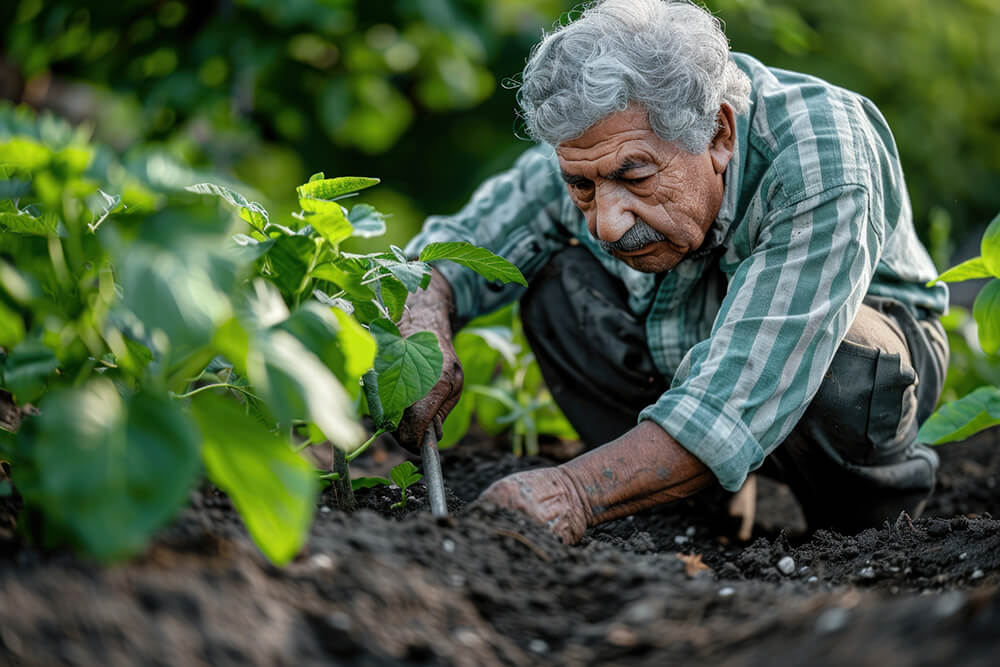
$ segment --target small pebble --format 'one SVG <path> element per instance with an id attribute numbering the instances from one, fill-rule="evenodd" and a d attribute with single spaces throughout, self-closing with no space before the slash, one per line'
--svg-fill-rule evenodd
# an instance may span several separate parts
<path id="1" fill-rule="evenodd" d="M 859 576 L 866 579 L 874 579 L 876 575 L 874 568 L 869 566 L 862 568 L 859 572 Z"/>
<path id="2" fill-rule="evenodd" d="M 799 569 L 799 573 L 801 574 L 806 572 L 810 569 L 809 568 L 808 566 L 801 566 Z"/>
<path id="3" fill-rule="evenodd" d="M 728 597 L 734 595 L 735 591 L 733 587 L 722 587 L 718 592 L 719 597 Z"/>
<path id="4" fill-rule="evenodd" d="M 322 569 L 329 569 L 333 567 L 333 559 L 327 554 L 320 553 L 312 556 L 310 559 L 311 564 L 316 567 Z"/>
<path id="5" fill-rule="evenodd" d="M 320 507 L 320 512 L 323 513 L 329 513 L 332 509 L 328 506 L 324 506 L 326 505 Z"/>
<path id="6" fill-rule="evenodd" d="M 442 547 L 446 553 L 454 553 L 456 548 L 455 542 L 450 539 L 446 539 L 442 541 Z"/>
<path id="7" fill-rule="evenodd" d="M 845 609 L 837 607 L 826 610 L 817 618 L 815 628 L 818 633 L 823 634 L 831 633 L 841 629 L 847 623 L 849 616 L 849 612 Z"/>
<path id="8" fill-rule="evenodd" d="M 779 570 L 785 575 L 791 575 L 795 570 L 795 563 L 793 559 L 789 556 L 785 556 L 778 561 L 777 566 Z"/>
<path id="9" fill-rule="evenodd" d="M 970 576 L 970 579 L 976 580 L 984 577 L 984 571 L 981 569 L 975 569 Z"/>
<path id="10" fill-rule="evenodd" d="M 549 645 L 544 640 L 538 639 L 534 639 L 529 642 L 529 649 L 536 653 L 545 653 L 549 650 Z"/>
<path id="11" fill-rule="evenodd" d="M 967 560 L 968 556 L 967 552 L 963 552 L 959 555 L 958 559 L 961 561 Z"/>
<path id="12" fill-rule="evenodd" d="M 695 535 L 696 531 L 695 527 L 691 526 L 686 529 L 686 534 L 688 537 L 692 537 Z"/>
<path id="13" fill-rule="evenodd" d="M 819 581 L 817 576 L 813 575 L 814 576 L 810 576 L 807 580 L 807 583 L 815 583 Z"/>
<path id="14" fill-rule="evenodd" d="M 678 535 L 674 537 L 674 542 L 679 545 L 687 543 L 690 539 L 686 536 L 682 535 Z"/>

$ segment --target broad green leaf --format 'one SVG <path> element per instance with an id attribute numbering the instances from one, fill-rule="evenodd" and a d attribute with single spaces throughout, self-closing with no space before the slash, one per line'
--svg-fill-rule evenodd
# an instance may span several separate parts
<path id="1" fill-rule="evenodd" d="M 981 255 L 988 269 L 994 277 L 1000 278 L 1000 214 L 998 214 L 989 225 L 981 241 Z M 996 316 L 1000 319 L 1000 314 Z"/>
<path id="2" fill-rule="evenodd" d="M 356 397 L 360 389 L 359 382 L 361 375 L 372 367 L 376 348 L 375 343 L 370 334 L 349 315 L 341 311 L 322 306 L 316 303 L 307 303 L 280 324 L 279 328 L 292 334 L 327 366 L 344 386 L 352 397 Z"/>
<path id="3" fill-rule="evenodd" d="M 266 254 L 275 244 L 274 240 L 261 241 L 244 234 L 237 234 L 232 237 L 233 245 L 229 247 L 231 256 L 240 264 L 247 264 L 255 261 Z"/>
<path id="4" fill-rule="evenodd" d="M 384 216 L 380 213 L 372 206 L 368 204 L 360 204 L 353 207 L 350 211 L 349 220 L 353 228 L 353 235 L 357 237 L 367 238 L 379 236 L 385 233 L 386 225 Z"/>
<path id="5" fill-rule="evenodd" d="M 240 214 L 241 218 L 254 225 L 260 227 L 265 226 L 269 220 L 269 214 L 259 203 L 250 201 L 239 193 L 226 187 L 211 183 L 199 183 L 192 185 L 186 186 L 185 190 L 199 194 L 219 196 L 228 203 L 241 209 Z"/>
<path id="6" fill-rule="evenodd" d="M 364 432 L 357 422 L 352 399 L 330 369 L 296 337 L 286 331 L 278 329 L 260 333 L 250 347 L 247 364 L 250 381 L 280 422 L 288 425 L 294 420 L 312 421 L 333 444 L 347 451 L 357 448 L 364 441 Z"/>
<path id="7" fill-rule="evenodd" d="M 149 335 L 156 337 L 173 352 L 182 353 L 208 343 L 217 328 L 234 314 L 229 295 L 235 285 L 235 266 L 232 260 L 219 253 L 210 253 L 190 243 L 178 251 L 168 250 L 148 244 L 134 243 L 127 247 L 118 263 L 120 267 L 119 279 L 123 292 L 123 304 L 142 322 Z"/>
<path id="8" fill-rule="evenodd" d="M 466 242 L 446 242 L 442 243 L 432 243 L 426 246 L 420 253 L 419 260 L 426 262 L 441 260 L 450 260 L 471 269 L 489 280 L 498 280 L 505 283 L 514 282 L 527 286 L 527 282 L 517 267 L 508 261 L 483 248 L 478 247 Z"/>
<path id="9" fill-rule="evenodd" d="M 15 137 L 0 145 L 0 164 L 7 165 L 14 168 L 29 171 L 34 171 L 49 164 L 52 157 L 52 151 L 41 143 L 27 137 Z"/>
<path id="10" fill-rule="evenodd" d="M 244 521 L 250 534 L 265 556 L 275 564 L 284 565 L 300 551 L 307 538 L 314 511 L 319 484 L 310 464 L 291 449 L 287 441 L 269 432 L 265 426 L 243 412 L 243 408 L 236 401 L 206 393 L 193 400 L 193 412 L 200 426 L 204 440 L 202 456 L 209 478 L 229 495 Z"/>
<path id="11" fill-rule="evenodd" d="M 397 424 L 405 409 L 426 395 L 440 378 L 443 360 L 436 336 L 431 332 L 423 331 L 404 338 L 393 323 L 385 319 L 372 321 L 370 328 L 378 346 L 378 353 L 373 364 L 378 377 L 379 394 L 386 420 Z"/>
<path id="12" fill-rule="evenodd" d="M 373 366 L 377 348 L 375 341 L 371 334 L 351 316 L 339 310 L 334 310 L 333 313 L 339 325 L 338 339 L 345 356 L 345 368 L 351 378 L 359 378 Z"/>
<path id="13" fill-rule="evenodd" d="M 27 212 L 13 213 L 5 212 L 0 214 L 0 225 L 9 232 L 41 236 L 55 236 L 60 235 L 60 222 L 57 216 L 45 211 L 41 216 L 36 217 Z"/>
<path id="14" fill-rule="evenodd" d="M 390 469 L 390 476 L 393 482 L 402 490 L 406 490 L 410 486 L 423 478 L 423 476 L 412 462 L 408 461 L 404 461 Z"/>
<path id="15" fill-rule="evenodd" d="M 8 349 L 12 348 L 22 341 L 25 335 L 25 330 L 22 316 L 17 312 L 12 310 L 0 301 L 0 346 Z"/>
<path id="16" fill-rule="evenodd" d="M 389 486 L 391 482 L 389 479 L 381 477 L 352 477 L 351 482 L 352 489 L 356 491 L 356 490 L 364 488 L 373 488 L 379 486 Z"/>
<path id="17" fill-rule="evenodd" d="M 929 282 L 928 286 L 933 285 L 938 282 L 958 282 L 971 279 L 990 277 L 991 274 L 982 257 L 977 257 L 961 263 L 947 270 L 935 279 Z"/>
<path id="18" fill-rule="evenodd" d="M 329 243 L 335 248 L 344 240 L 352 235 L 352 227 L 342 207 L 335 202 L 312 198 L 303 198 L 298 201 L 302 209 L 307 213 L 305 220 Z"/>
<path id="19" fill-rule="evenodd" d="M 1000 278 L 994 278 L 983 287 L 974 301 L 973 312 L 978 328 L 978 336 L 980 344 L 986 354 L 994 355 L 1000 352 Z"/>
<path id="20" fill-rule="evenodd" d="M 340 178 L 313 180 L 298 187 L 297 192 L 299 198 L 312 198 L 330 200 L 379 184 L 380 180 L 376 178 L 354 177 L 340 177 Z"/>
<path id="21" fill-rule="evenodd" d="M 1000 387 L 982 387 L 963 397 L 942 406 L 923 424 L 918 433 L 918 441 L 924 443 L 933 445 L 962 440 L 992 426 L 1000 424 Z"/>
<path id="22" fill-rule="evenodd" d="M 378 282 L 379 295 L 381 298 L 381 302 L 388 312 L 390 319 L 394 321 L 399 321 L 404 309 L 409 292 L 404 284 L 394 277 L 384 277 Z"/>
<path id="23" fill-rule="evenodd" d="M 274 239 L 274 244 L 268 252 L 267 257 L 270 263 L 271 274 L 268 276 L 288 299 L 295 296 L 308 272 L 311 258 L 316 249 L 315 241 L 309 237 L 281 235 Z"/>
<path id="24" fill-rule="evenodd" d="M 347 293 L 347 297 L 357 305 L 358 302 L 364 302 L 376 298 L 376 294 L 372 287 L 361 283 L 366 268 L 358 261 L 338 259 L 334 262 L 327 262 L 316 266 L 310 275 L 317 280 L 324 280 L 332 283 Z"/>
<path id="25" fill-rule="evenodd" d="M 29 339 L 23 341 L 9 352 L 2 365 L 2 387 L 14 395 L 17 404 L 33 403 L 46 391 L 46 382 L 58 366 L 58 361 L 53 351 L 37 340 Z"/>
<path id="26" fill-rule="evenodd" d="M 410 293 L 414 293 L 420 288 L 424 281 L 426 276 L 430 276 L 430 267 L 426 263 L 419 261 L 410 261 L 404 262 L 378 257 L 372 258 L 376 264 L 390 272 L 393 276 L 401 282 Z"/>
<path id="27" fill-rule="evenodd" d="M 156 530 L 180 508 L 199 472 L 199 438 L 193 425 L 170 399 L 140 392 L 124 401 L 110 380 L 97 379 L 80 388 L 51 393 L 41 405 L 41 416 L 27 420 L 17 438 L 18 486 L 30 506 L 42 508 L 50 537 L 66 536 L 103 562 L 139 552 Z"/>

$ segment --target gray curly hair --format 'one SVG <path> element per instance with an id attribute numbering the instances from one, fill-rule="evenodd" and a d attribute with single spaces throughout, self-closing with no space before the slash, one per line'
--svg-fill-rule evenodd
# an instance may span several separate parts
<path id="1" fill-rule="evenodd" d="M 587 6 L 578 19 L 545 35 L 531 52 L 517 96 L 530 137 L 554 145 L 581 136 L 589 127 L 609 115 L 637 104 L 647 109 L 650 125 L 657 135 L 696 154 L 704 151 L 715 133 L 717 114 L 722 103 L 728 103 L 738 115 L 749 108 L 750 82 L 729 57 L 729 45 L 718 18 L 688 0 L 604 0 Z"/>

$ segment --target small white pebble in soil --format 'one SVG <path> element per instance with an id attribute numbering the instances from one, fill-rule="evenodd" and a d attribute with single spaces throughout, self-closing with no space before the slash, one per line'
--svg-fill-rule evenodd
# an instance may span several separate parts
<path id="1" fill-rule="evenodd" d="M 329 513 L 332 509 L 328 506 L 324 506 L 326 505 L 320 507 L 321 514 L 322 513 Z"/>
<path id="2" fill-rule="evenodd" d="M 674 542 L 679 545 L 686 544 L 689 540 L 688 536 L 683 535 L 678 535 L 674 537 Z"/>
<path id="3" fill-rule="evenodd" d="M 472 628 L 459 628 L 454 634 L 455 639 L 461 644 L 468 646 L 474 646 L 482 643 L 481 639 Z"/>
<path id="4" fill-rule="evenodd" d="M 456 548 L 455 542 L 450 539 L 446 539 L 442 541 L 442 546 L 443 550 L 447 553 L 454 553 Z"/>
<path id="5" fill-rule="evenodd" d="M 454 587 L 458 588 L 463 587 L 466 583 L 466 579 L 463 574 L 457 573 L 453 573 L 448 576 L 448 580 L 450 584 Z"/>
<path id="6" fill-rule="evenodd" d="M 961 610 L 966 601 L 966 595 L 960 591 L 951 591 L 941 596 L 933 608 L 934 613 L 939 617 L 944 618 L 952 615 Z"/>
<path id="7" fill-rule="evenodd" d="M 727 597 L 731 596 L 735 594 L 734 588 L 730 587 L 723 587 L 718 592 L 719 597 Z"/>
<path id="8" fill-rule="evenodd" d="M 849 617 L 849 612 L 845 609 L 837 607 L 826 610 L 816 619 L 815 630 L 821 634 L 826 634 L 838 631 L 846 625 Z"/>
<path id="9" fill-rule="evenodd" d="M 322 569 L 329 569 L 333 567 L 333 559 L 327 554 L 320 553 L 312 556 L 310 559 L 311 564 L 315 567 Z"/>
<path id="10" fill-rule="evenodd" d="M 866 579 L 872 579 L 876 577 L 874 568 L 869 566 L 862 568 L 859 572 L 859 576 Z"/>
<path id="11" fill-rule="evenodd" d="M 807 580 L 807 583 L 816 583 L 819 581 L 817 576 L 813 575 L 814 576 L 810 576 Z"/>
<path id="12" fill-rule="evenodd" d="M 785 556 L 778 561 L 777 566 L 780 572 L 787 576 L 792 574 L 795 570 L 795 563 L 793 559 L 789 556 Z"/>
<path id="13" fill-rule="evenodd" d="M 544 640 L 538 639 L 534 639 L 529 642 L 529 649 L 536 653 L 545 653 L 549 650 L 549 645 Z"/>
<path id="14" fill-rule="evenodd" d="M 957 558 L 961 561 L 967 560 L 968 556 L 967 552 L 962 552 Z"/>
<path id="15" fill-rule="evenodd" d="M 800 574 L 802 574 L 808 571 L 810 567 L 806 566 L 801 566 L 798 571 L 799 571 Z"/>
<path id="16" fill-rule="evenodd" d="M 686 534 L 688 537 L 692 537 L 695 535 L 696 531 L 695 527 L 691 526 L 686 529 Z"/>
<path id="17" fill-rule="evenodd" d="M 984 571 L 981 569 L 975 569 L 970 576 L 970 579 L 976 580 L 984 577 Z"/>

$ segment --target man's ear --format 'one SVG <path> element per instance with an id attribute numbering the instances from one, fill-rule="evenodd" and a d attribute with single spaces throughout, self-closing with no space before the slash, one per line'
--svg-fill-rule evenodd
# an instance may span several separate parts
<path id="1" fill-rule="evenodd" d="M 721 175 L 725 170 L 734 153 L 735 135 L 735 124 L 733 110 L 728 104 L 723 103 L 717 115 L 717 131 L 709 145 L 708 150 L 715 172 Z"/>

